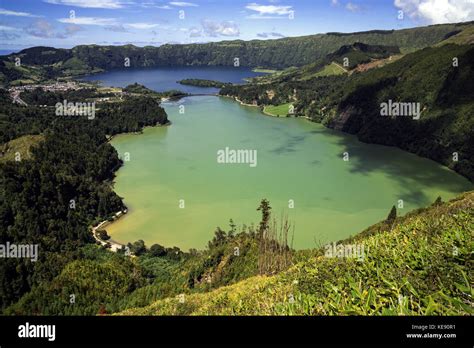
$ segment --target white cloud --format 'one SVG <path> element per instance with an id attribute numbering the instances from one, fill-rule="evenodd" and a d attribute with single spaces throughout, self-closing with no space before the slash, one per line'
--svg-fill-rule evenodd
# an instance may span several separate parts
<path id="1" fill-rule="evenodd" d="M 406 13 L 410 18 L 425 20 L 432 24 L 451 23 L 469 21 L 474 20 L 474 2 L 471 0 L 395 0 L 394 5 Z"/>
<path id="2" fill-rule="evenodd" d="M 116 9 L 123 8 L 126 2 L 118 0 L 43 0 L 44 2 L 52 4 L 72 6 L 86 8 L 95 8 L 112 9 Z"/>
<path id="3" fill-rule="evenodd" d="M 201 23 L 203 32 L 210 36 L 240 36 L 240 31 L 236 23 L 232 21 L 215 22 L 210 20 L 203 20 Z"/>
<path id="4" fill-rule="evenodd" d="M 246 16 L 246 19 L 285 19 L 288 17 L 280 16 L 268 16 L 256 14 L 253 14 Z"/>
<path id="5" fill-rule="evenodd" d="M 7 31 L 5 30 L 11 31 L 18 30 L 18 28 L 8 26 L 2 25 L 0 25 L 0 30 L 2 30 Z"/>
<path id="6" fill-rule="evenodd" d="M 256 3 L 251 3 L 247 5 L 246 4 L 246 8 L 250 10 L 258 12 L 259 15 L 288 15 L 293 12 L 292 7 L 292 6 L 269 5 L 260 5 Z"/>
<path id="7" fill-rule="evenodd" d="M 180 7 L 195 7 L 199 6 L 197 4 L 188 2 L 175 1 L 173 2 L 169 2 L 170 5 Z"/>
<path id="8" fill-rule="evenodd" d="M 107 26 L 106 25 L 104 29 L 109 31 L 116 32 L 128 32 L 128 30 L 121 24 L 115 24 L 113 25 Z"/>
<path id="9" fill-rule="evenodd" d="M 334 6 L 339 6 L 340 4 L 339 5 L 339 0 L 331 0 L 331 5 Z"/>
<path id="10" fill-rule="evenodd" d="M 56 31 L 53 25 L 49 22 L 43 19 L 40 19 L 32 23 L 27 27 L 24 28 L 24 31 L 29 35 L 33 37 L 40 38 L 44 38 L 65 39 L 75 35 L 78 31 L 82 30 L 82 28 L 73 24 L 66 26 L 64 32 Z"/>
<path id="11" fill-rule="evenodd" d="M 150 29 L 154 28 L 158 26 L 158 24 L 144 23 L 127 23 L 129 24 L 125 24 L 125 26 L 135 29 L 142 29 L 140 30 L 146 29 Z"/>
<path id="12" fill-rule="evenodd" d="M 257 37 L 262 38 L 272 38 L 270 37 L 277 38 L 281 38 L 286 37 L 282 34 L 277 32 L 263 32 L 261 33 L 257 33 Z"/>
<path id="13" fill-rule="evenodd" d="M 294 15 L 294 11 L 292 6 L 268 5 L 260 5 L 256 3 L 248 3 L 245 8 L 249 10 L 257 12 L 251 14 L 246 17 L 248 19 L 285 19 L 290 17 L 290 15 Z"/>
<path id="14" fill-rule="evenodd" d="M 190 37 L 201 37 L 203 33 L 203 30 L 199 28 L 195 27 L 193 27 L 189 29 Z"/>
<path id="15" fill-rule="evenodd" d="M 12 16 L 29 17 L 40 17 L 42 16 L 34 15 L 29 13 L 23 12 L 19 12 L 8 10 L 1 8 L 0 9 L 0 15 Z"/>
<path id="16" fill-rule="evenodd" d="M 348 10 L 352 12 L 356 12 L 360 10 L 360 7 L 357 5 L 351 2 L 348 2 L 345 7 Z"/>
<path id="17" fill-rule="evenodd" d="M 140 3 L 139 5 L 144 8 L 154 8 L 170 10 L 172 9 L 172 7 L 168 5 L 164 5 L 155 3 L 153 0 L 147 0 L 145 1 Z"/>
<path id="18" fill-rule="evenodd" d="M 111 18 L 91 17 L 77 17 L 73 18 L 62 18 L 58 19 L 59 22 L 64 23 L 80 25 L 87 25 L 108 26 L 112 26 L 117 24 L 117 22 L 115 18 Z"/>

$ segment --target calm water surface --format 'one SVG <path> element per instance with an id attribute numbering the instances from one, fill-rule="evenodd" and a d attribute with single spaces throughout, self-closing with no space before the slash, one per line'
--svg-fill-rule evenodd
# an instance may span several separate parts
<path id="1" fill-rule="evenodd" d="M 295 226 L 294 246 L 300 250 L 353 235 L 387 216 L 391 207 L 401 199 L 405 207 L 398 212 L 403 214 L 415 208 L 430 205 L 439 195 L 446 200 L 463 191 L 472 189 L 472 185 L 464 178 L 432 161 L 389 147 L 359 143 L 355 137 L 330 130 L 302 119 L 275 118 L 262 115 L 258 109 L 242 106 L 226 97 L 187 97 L 181 101 L 163 104 L 173 125 L 166 127 L 147 128 L 142 135 L 125 134 L 115 137 L 112 143 L 122 157 L 127 151 L 131 158 L 117 173 L 115 191 L 124 198 L 130 213 L 106 229 L 114 239 L 123 243 L 143 239 L 149 247 L 153 243 L 183 248 L 203 248 L 212 237 L 217 225 L 227 229 L 230 217 L 238 224 L 258 224 L 260 216 L 256 209 L 262 198 L 269 198 L 275 217 L 286 213 Z M 216 151 L 226 148 L 257 150 L 257 166 L 253 168 L 246 164 L 218 164 Z M 139 82 L 153 88 L 162 82 L 146 84 L 146 80 L 134 80 L 137 73 L 133 72 L 126 83 Z M 115 78 L 105 82 L 110 86 L 126 79 L 109 73 Z M 351 158 L 347 162 L 342 159 L 344 152 L 349 152 Z M 179 114 L 179 105 L 185 105 L 185 114 Z M 294 200 L 294 209 L 288 209 L 289 200 Z M 180 200 L 184 200 L 184 208 L 179 207 Z"/>
<path id="2" fill-rule="evenodd" d="M 213 88 L 206 88 L 182 85 L 176 82 L 180 80 L 190 78 L 214 80 L 223 82 L 240 83 L 245 83 L 244 78 L 260 76 L 265 74 L 253 72 L 250 68 L 218 67 L 164 67 L 160 68 L 135 69 L 125 70 L 118 70 L 87 76 L 82 79 L 86 81 L 101 81 L 109 86 L 124 87 L 135 82 L 145 85 L 147 87 L 156 91 L 166 91 L 175 89 L 183 91 L 187 93 L 217 93 L 219 89 Z"/>

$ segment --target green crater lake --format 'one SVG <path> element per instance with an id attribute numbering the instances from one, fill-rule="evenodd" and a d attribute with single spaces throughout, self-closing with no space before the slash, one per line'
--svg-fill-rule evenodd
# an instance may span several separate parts
<path id="1" fill-rule="evenodd" d="M 264 116 L 257 108 L 243 106 L 228 98 L 210 96 L 186 97 L 178 102 L 163 103 L 172 125 L 165 127 L 146 128 L 142 134 L 126 134 L 115 137 L 111 142 L 123 159 L 128 152 L 131 157 L 117 173 L 114 187 L 129 209 L 129 213 L 109 226 L 107 230 L 114 240 L 125 243 L 143 239 L 148 246 L 157 243 L 168 247 L 177 246 L 184 250 L 191 248 L 203 249 L 213 236 L 217 226 L 227 230 L 231 217 L 237 225 L 258 225 L 261 213 L 256 210 L 262 198 L 267 198 L 271 203 L 273 215 L 279 219 L 282 214 L 286 214 L 295 227 L 293 246 L 298 249 L 313 248 L 321 244 L 354 235 L 370 225 L 386 218 L 392 206 L 403 200 L 404 208 L 398 210 L 399 215 L 430 204 L 440 195 L 445 201 L 464 191 L 472 189 L 472 184 L 466 179 L 436 163 L 395 148 L 361 143 L 353 136 L 327 129 L 304 119 L 293 119 Z M 254 168 L 247 164 L 217 163 L 217 152 L 226 148 L 257 150 L 257 164 Z M 342 160 L 344 152 L 349 152 L 349 161 Z M 180 105 L 184 106 L 185 113 L 180 115 Z M 294 208 L 289 208 L 289 200 L 294 201 Z M 180 200 L 184 200 L 184 208 L 180 208 Z"/>

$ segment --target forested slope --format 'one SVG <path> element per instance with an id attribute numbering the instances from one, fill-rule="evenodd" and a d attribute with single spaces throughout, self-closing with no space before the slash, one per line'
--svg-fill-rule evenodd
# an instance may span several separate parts
<path id="1" fill-rule="evenodd" d="M 144 126 L 167 123 L 166 113 L 153 99 L 146 97 L 129 97 L 121 103 L 102 104 L 94 120 L 79 116 L 56 116 L 54 107 L 41 107 L 33 105 L 25 107 L 12 104 L 7 92 L 0 89 L 0 141 L 4 143 L 25 135 L 40 135 L 43 140 L 14 159 L 0 162 L 0 244 L 38 244 L 39 258 L 35 263 L 25 259 L 10 258 L 2 260 L 0 270 L 0 303 L 2 310 L 36 285 L 54 278 L 69 261 L 79 257 L 79 248 L 93 241 L 90 224 L 109 218 L 124 207 L 121 198 L 114 193 L 108 181 L 112 179 L 115 171 L 122 163 L 116 151 L 107 141 L 107 136 L 123 132 L 140 131 Z M 89 96 L 95 94 L 89 90 Z"/>

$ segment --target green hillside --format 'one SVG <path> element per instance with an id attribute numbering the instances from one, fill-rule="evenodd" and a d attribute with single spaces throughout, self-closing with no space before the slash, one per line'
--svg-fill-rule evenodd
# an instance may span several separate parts
<path id="1" fill-rule="evenodd" d="M 25 135 L 7 142 L 0 146 L 0 162 L 9 161 L 14 161 L 17 157 L 19 161 L 20 160 L 30 159 L 32 147 L 36 146 L 44 140 L 44 135 Z"/>
<path id="2" fill-rule="evenodd" d="M 423 210 L 411 213 L 392 224 L 382 223 L 374 226 L 358 236 L 343 242 L 344 245 L 363 244 L 365 257 L 361 262 L 354 258 L 326 257 L 324 248 L 316 251 L 314 255 L 302 257 L 299 262 L 288 270 L 275 276 L 262 276 L 252 277 L 238 283 L 209 292 L 164 299 L 142 308 L 133 308 L 123 311 L 120 315 L 461 315 L 474 314 L 472 305 L 474 266 L 471 253 L 474 247 L 473 233 L 474 193 L 470 192 L 446 204 L 435 205 Z"/>
<path id="3" fill-rule="evenodd" d="M 345 69 L 341 67 L 341 66 L 334 62 L 331 63 L 325 66 L 319 71 L 312 76 L 319 77 L 335 75 L 340 75 L 346 73 Z M 308 79 L 312 77 L 311 75 L 305 78 L 307 78 Z"/>
<path id="4" fill-rule="evenodd" d="M 330 127 L 358 135 L 359 139 L 365 142 L 394 145 L 403 149 L 435 160 L 457 171 L 472 180 L 474 179 L 474 121 L 472 117 L 474 110 L 474 45 L 445 45 L 438 48 L 428 48 L 409 55 L 391 64 L 356 75 L 350 79 L 335 93 L 330 98 L 329 104 L 338 105 L 332 112 L 324 113 L 323 121 Z M 409 117 L 381 117 L 381 104 L 389 100 L 419 103 L 421 112 L 419 121 Z M 454 152 L 458 154 L 457 160 L 453 159 Z M 454 66 L 453 61 L 456 57 L 458 65 Z"/>
<path id="5" fill-rule="evenodd" d="M 305 66 L 300 70 L 299 77 L 305 79 L 322 76 L 337 75 L 356 68 L 358 65 L 400 54 L 399 48 L 394 46 L 370 45 L 358 42 L 357 42 L 351 45 L 344 45 L 334 52 L 330 53 L 323 58 L 320 59 L 315 62 Z M 298 76 L 296 73 L 295 78 Z"/>
<path id="6" fill-rule="evenodd" d="M 474 44 L 474 26 L 469 26 L 465 28 L 465 29 L 454 35 L 449 36 L 446 40 L 443 41 L 436 45 L 440 45 L 452 43 L 461 45 L 466 44 Z"/>

